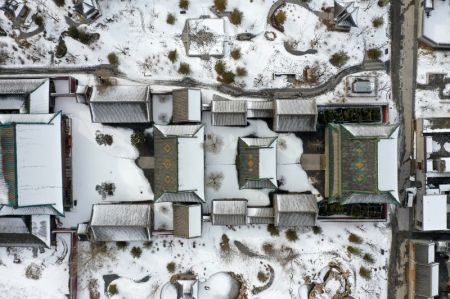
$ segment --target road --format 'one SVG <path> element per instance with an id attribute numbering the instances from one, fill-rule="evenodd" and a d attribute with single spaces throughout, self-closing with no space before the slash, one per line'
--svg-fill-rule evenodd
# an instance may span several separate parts
<path id="1" fill-rule="evenodd" d="M 400 153 L 399 178 L 399 190 L 401 198 L 403 198 L 404 189 L 408 186 L 411 173 L 411 161 L 413 146 L 414 122 L 414 103 L 416 79 L 417 35 L 417 12 L 419 5 L 415 0 L 395 0 L 391 2 L 391 11 L 390 15 L 391 25 L 391 66 L 392 96 L 396 103 L 399 112 L 401 125 L 401 138 L 399 142 Z M 405 294 L 400 292 L 398 287 L 403 278 L 399 276 L 398 270 L 398 266 L 405 264 L 400 255 L 400 245 L 404 240 L 410 236 L 410 233 L 399 233 L 398 229 L 397 214 L 397 208 L 394 208 L 391 215 L 392 231 L 392 236 L 391 253 L 389 267 L 388 292 L 388 298 L 402 298 Z"/>

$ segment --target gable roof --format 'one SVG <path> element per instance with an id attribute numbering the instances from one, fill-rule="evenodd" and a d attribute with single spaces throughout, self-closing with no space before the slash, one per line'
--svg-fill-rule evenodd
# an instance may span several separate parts
<path id="1" fill-rule="evenodd" d="M 35 216 L 13 217 L 0 217 L 0 246 L 24 246 L 39 247 L 43 246 L 50 247 L 51 243 L 50 224 L 50 215 L 33 215 Z"/>
<path id="2" fill-rule="evenodd" d="M 247 199 L 216 199 L 212 201 L 212 213 L 211 213 L 213 225 L 247 225 Z"/>
<path id="3" fill-rule="evenodd" d="M 341 27 L 347 29 L 351 27 L 357 27 L 356 23 L 353 18 L 352 13 L 354 13 L 357 9 L 357 7 L 355 7 L 354 2 L 349 2 L 345 4 L 340 4 L 336 1 L 334 1 L 334 18 L 333 18 L 335 23 L 338 28 Z"/>
<path id="4" fill-rule="evenodd" d="M 316 131 L 317 119 L 317 107 L 315 99 L 276 99 L 274 106 L 274 121 L 273 126 L 275 131 L 280 132 L 299 132 Z"/>
<path id="5" fill-rule="evenodd" d="M 149 86 L 141 85 L 122 85 L 118 86 L 110 86 L 99 89 L 99 87 L 94 88 L 89 104 L 90 106 L 92 121 L 96 123 L 147 123 L 151 121 L 150 89 Z"/>
<path id="6" fill-rule="evenodd" d="M 61 119 L 61 113 L 51 115 L 51 120 L 47 123 L 40 122 L 40 118 L 30 116 L 27 123 L 16 122 L 13 116 L 7 119 L 13 123 L 1 123 L 0 128 L 0 154 L 2 161 L 3 174 L 0 181 L 1 203 L 15 207 L 50 206 L 60 214 L 64 215 L 63 204 L 63 185 Z M 18 117 L 18 120 L 27 120 L 23 117 Z M 4 202 L 7 197 L 8 202 Z"/>
<path id="7" fill-rule="evenodd" d="M 202 107 L 201 98 L 201 93 L 200 89 L 190 89 L 186 88 L 184 89 L 175 90 L 172 92 L 173 96 L 173 117 L 172 121 L 175 123 L 192 122 L 201 122 L 201 105 Z"/>
<path id="8" fill-rule="evenodd" d="M 218 95 L 213 95 L 213 99 L 212 103 L 211 112 L 212 112 L 211 117 L 212 125 L 219 126 L 243 126 L 247 125 L 247 100 L 232 100 L 222 97 Z"/>
<path id="9" fill-rule="evenodd" d="M 326 176 L 326 196 L 330 202 L 339 201 L 343 204 L 364 203 L 381 203 L 398 204 L 397 167 L 397 140 L 399 131 L 397 125 L 375 124 L 329 124 L 326 139 L 326 146 L 328 165 Z"/>
<path id="10" fill-rule="evenodd" d="M 90 222 L 90 226 L 93 234 L 93 238 L 98 241 L 134 241 L 147 240 L 150 238 L 151 218 L 151 208 L 149 204 L 93 204 Z"/>
<path id="11" fill-rule="evenodd" d="M 50 79 L 46 78 L 40 79 L 0 79 L 0 110 L 19 110 L 30 113 L 42 113 L 44 114 L 49 113 L 50 101 Z"/>
<path id="12" fill-rule="evenodd" d="M 276 171 L 276 143 L 277 137 L 259 137 L 257 138 L 239 138 L 238 143 L 238 175 L 240 188 L 249 189 L 273 189 L 277 188 Z"/>
<path id="13" fill-rule="evenodd" d="M 204 125 L 173 125 L 167 126 L 155 125 L 154 137 L 155 159 L 155 168 L 159 170 L 159 175 L 155 177 L 155 201 L 161 201 L 184 202 L 203 202 L 205 197 L 204 190 Z"/>
<path id="14" fill-rule="evenodd" d="M 312 194 L 274 194 L 275 226 L 314 226 L 318 212 L 317 197 Z"/>
<path id="15" fill-rule="evenodd" d="M 202 220 L 201 205 L 199 204 L 186 205 L 182 204 L 174 204 L 173 207 L 174 233 L 174 237 L 191 238 L 200 237 L 202 232 Z"/>

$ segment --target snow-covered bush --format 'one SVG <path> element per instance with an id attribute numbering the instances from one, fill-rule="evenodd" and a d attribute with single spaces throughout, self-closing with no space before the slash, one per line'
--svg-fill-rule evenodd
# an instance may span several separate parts
<path id="1" fill-rule="evenodd" d="M 224 62 L 220 60 L 218 61 L 217 61 L 214 67 L 214 68 L 216 72 L 219 76 L 223 75 L 223 74 L 226 70 L 226 66 Z"/>
<path id="2" fill-rule="evenodd" d="M 220 81 L 225 84 L 229 84 L 234 83 L 236 75 L 231 71 L 227 71 L 222 74 L 221 79 L 219 76 L 219 81 Z"/>
<path id="3" fill-rule="evenodd" d="M 168 272 L 170 273 L 174 273 L 176 269 L 176 263 L 172 261 L 173 262 L 169 262 L 166 267 Z"/>
<path id="4" fill-rule="evenodd" d="M 67 47 L 64 40 L 61 38 L 59 41 L 58 45 L 56 46 L 55 53 L 56 58 L 61 58 L 65 56 L 67 52 Z"/>
<path id="5" fill-rule="evenodd" d="M 263 250 L 265 254 L 270 255 L 274 253 L 274 248 L 272 243 L 264 243 L 262 247 Z"/>
<path id="6" fill-rule="evenodd" d="M 113 136 L 108 134 L 104 134 L 99 131 L 96 131 L 96 140 L 97 144 L 102 145 L 106 145 L 111 146 L 113 142 Z"/>
<path id="7" fill-rule="evenodd" d="M 187 10 L 189 7 L 189 0 L 180 0 L 179 3 L 179 8 L 185 10 Z"/>
<path id="8" fill-rule="evenodd" d="M 26 267 L 25 276 L 30 279 L 37 280 L 41 278 L 42 272 L 40 266 L 34 263 L 32 263 Z"/>
<path id="9" fill-rule="evenodd" d="M 382 26 L 384 23 L 384 19 L 381 15 L 380 17 L 373 18 L 372 20 L 372 24 L 374 28 L 378 28 Z"/>
<path id="10" fill-rule="evenodd" d="M 207 181 L 207 186 L 212 188 L 216 191 L 217 191 L 221 188 L 224 177 L 223 173 L 215 172 L 213 172 L 209 174 Z"/>
<path id="11" fill-rule="evenodd" d="M 142 253 L 142 249 L 140 247 L 136 247 L 136 246 L 132 248 L 130 252 L 134 259 L 135 258 L 140 258 Z"/>
<path id="12" fill-rule="evenodd" d="M 235 25 L 240 25 L 242 21 L 243 15 L 243 14 L 239 9 L 235 8 L 234 8 L 230 15 L 230 22 Z"/>
<path id="13" fill-rule="evenodd" d="M 223 13 L 225 11 L 227 4 L 227 0 L 214 0 L 214 8 L 219 12 Z"/>
<path id="14" fill-rule="evenodd" d="M 240 48 L 234 48 L 230 53 L 231 57 L 235 60 L 237 60 L 241 58 L 241 55 Z"/>
<path id="15" fill-rule="evenodd" d="M 178 68 L 178 73 L 185 75 L 189 75 L 191 72 L 190 67 L 188 63 L 180 63 L 179 70 Z"/>
<path id="16" fill-rule="evenodd" d="M 363 241 L 363 239 L 359 236 L 353 233 L 351 233 L 348 238 L 349 241 L 356 244 L 361 244 Z"/>
<path id="17" fill-rule="evenodd" d="M 128 242 L 124 241 L 117 241 L 116 243 L 116 247 L 121 250 L 125 250 L 128 246 Z"/>
<path id="18" fill-rule="evenodd" d="M 166 21 L 168 24 L 173 25 L 175 23 L 176 19 L 174 15 L 170 13 L 167 16 Z"/>
<path id="19" fill-rule="evenodd" d="M 349 59 L 349 57 L 346 52 L 342 51 L 340 51 L 335 53 L 330 57 L 329 61 L 332 65 L 336 67 L 340 67 L 346 64 Z"/>
<path id="20" fill-rule="evenodd" d="M 96 191 L 101 195 L 103 200 L 105 200 L 107 196 L 113 196 L 114 194 L 115 188 L 116 188 L 114 183 L 111 183 L 105 182 L 100 185 L 96 185 Z"/>
<path id="21" fill-rule="evenodd" d="M 313 232 L 315 235 L 323 233 L 322 232 L 322 228 L 319 226 L 313 226 L 312 228 Z"/>
<path id="22" fill-rule="evenodd" d="M 357 256 L 361 255 L 361 249 L 360 249 L 356 247 L 351 246 L 347 246 L 347 250 L 350 255 L 357 255 Z"/>
<path id="23" fill-rule="evenodd" d="M 89 299 L 99 299 L 100 297 L 100 293 L 98 290 L 98 280 L 96 279 L 90 279 L 88 285 L 89 295 Z"/>
<path id="24" fill-rule="evenodd" d="M 269 277 L 265 272 L 261 271 L 259 271 L 257 275 L 257 279 L 261 282 L 263 283 L 267 281 L 269 278 Z"/>
<path id="25" fill-rule="evenodd" d="M 298 235 L 296 231 L 292 229 L 287 229 L 285 233 L 286 237 L 289 241 L 294 242 L 298 240 Z"/>
<path id="26" fill-rule="evenodd" d="M 214 134 L 207 134 L 206 139 L 205 146 L 205 150 L 208 152 L 214 153 L 216 154 L 220 152 L 224 144 L 223 138 Z"/>
<path id="27" fill-rule="evenodd" d="M 248 73 L 246 68 L 244 67 L 237 67 L 236 70 L 236 76 L 241 77 L 243 77 L 247 75 Z"/>
<path id="28" fill-rule="evenodd" d="M 32 16 L 32 19 L 37 26 L 39 27 L 43 27 L 44 25 L 44 18 L 40 15 L 36 14 Z"/>
<path id="29" fill-rule="evenodd" d="M 119 63 L 119 59 L 116 53 L 112 52 L 110 52 L 107 57 L 109 63 L 113 65 L 118 65 Z"/>
<path id="30" fill-rule="evenodd" d="M 376 60 L 380 58 L 382 54 L 381 50 L 377 48 L 370 48 L 372 49 L 368 49 L 367 54 L 368 58 L 374 60 Z"/>
<path id="31" fill-rule="evenodd" d="M 279 26 L 281 26 L 285 23 L 286 19 L 286 13 L 282 10 L 280 10 L 275 14 L 274 19 L 275 23 Z"/>
<path id="32" fill-rule="evenodd" d="M 119 293 L 119 292 L 118 288 L 116 284 L 110 284 L 108 288 L 108 292 L 110 296 L 113 296 Z"/>
<path id="33" fill-rule="evenodd" d="M 267 231 L 269 232 L 271 236 L 279 236 L 279 229 L 272 224 L 269 224 L 267 227 Z"/>
<path id="34" fill-rule="evenodd" d="M 169 51 L 168 56 L 169 60 L 173 63 L 175 63 L 178 57 L 177 50 L 175 49 L 176 50 Z"/>
<path id="35" fill-rule="evenodd" d="M 363 266 L 361 266 L 359 272 L 360 276 L 365 279 L 368 280 L 371 278 L 371 270 Z"/>
<path id="36" fill-rule="evenodd" d="M 230 241 L 229 237 L 225 234 L 223 234 L 221 238 L 222 242 L 221 240 L 220 247 L 222 252 L 225 253 L 230 253 L 231 251 L 231 247 L 229 241 Z"/>
<path id="37" fill-rule="evenodd" d="M 139 146 L 143 144 L 145 141 L 145 136 L 143 132 L 141 131 L 135 131 L 131 136 L 131 144 L 135 146 Z"/>
<path id="38" fill-rule="evenodd" d="M 379 5 L 377 6 L 383 7 L 389 4 L 390 2 L 390 0 L 379 0 L 377 4 Z"/>
<path id="39" fill-rule="evenodd" d="M 374 264 L 375 262 L 375 260 L 372 254 L 368 253 L 366 253 L 365 255 L 364 253 L 363 260 L 370 264 Z"/>
<path id="40" fill-rule="evenodd" d="M 65 4 L 65 0 L 53 0 L 55 4 L 59 7 L 63 7 Z"/>

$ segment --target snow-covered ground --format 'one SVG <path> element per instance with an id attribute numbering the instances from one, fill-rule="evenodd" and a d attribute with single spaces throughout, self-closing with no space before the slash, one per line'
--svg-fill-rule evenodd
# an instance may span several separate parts
<path id="1" fill-rule="evenodd" d="M 88 298 L 90 281 L 96 280 L 102 298 L 108 298 L 103 292 L 104 286 L 103 275 L 116 274 L 122 278 L 112 282 L 117 285 L 119 293 L 111 298 L 129 298 L 125 294 L 132 294 L 132 298 L 159 298 L 161 290 L 166 289 L 171 276 L 167 269 L 168 262 L 176 263 L 175 273 L 192 271 L 199 275 L 201 298 L 218 299 L 231 298 L 223 294 L 217 294 L 226 289 L 223 279 L 208 279 L 218 272 L 231 271 L 243 275 L 248 288 L 249 298 L 271 298 L 276 299 L 297 298 L 308 275 L 313 282 L 319 282 L 319 272 L 332 261 L 341 262 L 343 269 L 350 271 L 351 297 L 362 299 L 387 298 L 387 273 L 390 241 L 391 237 L 390 228 L 384 223 L 371 224 L 345 223 L 320 223 L 323 232 L 315 235 L 311 229 L 297 230 L 299 239 L 293 243 L 287 240 L 284 231 L 280 231 L 280 236 L 270 236 L 265 225 L 244 227 L 229 228 L 212 226 L 208 223 L 203 223 L 203 238 L 190 240 L 179 239 L 168 236 L 154 236 L 151 244 L 130 243 L 126 249 L 118 249 L 114 243 L 108 244 L 105 251 L 93 257 L 89 243 L 81 242 L 79 249 L 79 283 L 78 290 L 80 298 Z M 271 265 L 275 272 L 273 285 L 260 294 L 252 295 L 250 290 L 264 284 L 257 279 L 258 272 L 262 271 L 267 274 L 266 265 Z M 240 241 L 259 257 L 249 257 L 240 252 L 233 241 Z M 230 240 L 231 251 L 227 253 L 221 250 L 219 244 L 224 233 Z M 348 241 L 348 236 L 352 232 L 364 238 L 362 244 L 353 244 Z M 368 281 L 359 275 L 360 265 L 370 269 L 371 277 Z M 134 247 L 139 247 L 143 250 L 140 258 L 134 258 L 129 251 Z M 349 245 L 361 249 L 361 256 L 349 254 L 347 248 Z M 265 253 L 261 246 L 267 243 L 272 244 L 273 252 Z M 373 265 L 360 257 L 367 253 L 375 259 Z M 165 291 L 161 299 L 174 299 L 172 291 Z M 326 291 L 330 294 L 322 298 L 331 298 L 333 292 L 331 284 Z M 140 283 L 135 282 L 149 275 L 150 280 Z M 205 290 L 204 285 L 209 286 L 209 290 Z"/>
<path id="2" fill-rule="evenodd" d="M 388 7 L 381 8 L 372 1 L 356 1 L 357 10 L 354 15 L 358 28 L 352 28 L 350 33 L 327 31 L 326 27 L 315 14 L 298 5 L 288 4 L 284 8 L 287 16 L 284 33 L 277 31 L 267 23 L 267 14 L 275 0 L 256 0 L 252 1 L 228 0 L 227 11 L 238 7 L 243 13 L 242 25 L 235 26 L 225 17 L 225 55 L 223 59 L 231 71 L 238 67 L 247 67 L 248 75 L 237 79 L 237 84 L 249 88 L 287 86 L 288 82 L 284 79 L 273 79 L 273 73 L 291 73 L 301 75 L 305 66 L 318 65 L 322 74 L 318 81 L 323 82 L 338 70 L 328 62 L 331 55 L 340 50 L 346 51 L 350 58 L 344 67 L 361 63 L 366 49 L 375 47 L 381 50 L 389 49 L 388 29 Z M 114 52 L 118 54 L 120 62 L 120 69 L 132 78 L 143 79 L 144 75 L 153 79 L 178 79 L 183 77 L 177 72 L 180 62 L 189 63 L 192 77 L 203 82 L 217 83 L 214 68 L 217 59 L 204 60 L 186 55 L 181 36 L 185 21 L 207 15 L 214 18 L 214 14 L 210 11 L 213 1 L 190 1 L 190 6 L 185 14 L 181 14 L 177 0 L 160 1 L 156 0 L 144 0 L 111 2 L 100 0 L 101 17 L 92 24 L 80 26 L 90 32 L 100 33 L 100 39 L 88 47 L 67 36 L 64 39 L 69 53 L 63 59 L 55 59 L 55 65 L 94 65 L 107 62 L 107 53 Z M 8 32 L 9 36 L 1 39 L 0 47 L 11 55 L 7 65 L 48 65 L 52 62 L 48 53 L 54 50 L 62 33 L 69 27 L 65 19 L 68 13 L 73 13 L 73 5 L 67 1 L 65 7 L 57 7 L 52 0 L 44 1 L 33 0 L 27 2 L 34 12 L 39 8 L 45 20 L 45 32 L 27 39 L 28 45 L 20 47 L 16 52 L 17 44 L 13 37 L 18 35 L 18 30 L 13 30 L 11 22 L 0 12 L 0 21 L 2 28 Z M 317 49 L 317 54 L 298 56 L 290 55 L 284 48 L 284 41 L 293 42 L 298 50 Z M 321 11 L 322 7 L 334 6 L 332 0 L 311 1 L 310 6 L 317 11 Z M 252 41 L 237 41 L 235 36 L 243 31 L 257 35 Z M 173 65 L 167 57 L 168 52 L 177 49 L 178 59 Z M 241 59 L 235 60 L 230 57 L 230 50 L 237 48 L 241 50 Z M 385 23 L 378 28 L 373 28 L 372 19 L 382 17 Z M 276 31 L 276 40 L 270 41 L 263 36 L 266 31 Z M 177 18 L 172 26 L 165 21 L 169 12 Z M 389 55 L 383 54 L 382 60 L 388 59 Z"/>
<path id="3" fill-rule="evenodd" d="M 30 298 L 37 299 L 61 299 L 66 298 L 66 294 L 69 294 L 68 284 L 69 278 L 70 234 L 57 234 L 57 247 L 46 249 L 42 253 L 37 249 L 37 255 L 33 257 L 33 250 L 30 248 L 0 248 L 0 297 L 12 299 Z M 30 278 L 26 276 L 27 269 L 33 269 L 29 273 L 35 274 L 35 278 Z M 16 258 L 21 261 L 18 263 L 13 262 Z"/>
<path id="4" fill-rule="evenodd" d="M 72 153 L 73 199 L 77 204 L 72 211 L 65 213 L 65 217 L 60 218 L 64 227 L 75 227 L 79 223 L 88 221 L 91 213 L 92 204 L 107 201 L 132 201 L 153 200 L 153 193 L 151 187 L 140 168 L 136 165 L 135 161 L 138 157 L 138 151 L 131 143 L 132 130 L 101 125 L 92 123 L 88 105 L 76 103 L 75 98 L 59 98 L 56 103 L 55 110 L 61 110 L 72 119 Z M 96 190 L 96 186 L 106 182 L 115 184 L 114 196 L 107 196 L 104 200 Z M 112 146 L 100 145 L 96 142 L 96 135 L 97 131 L 106 134 L 110 134 L 113 138 Z"/>

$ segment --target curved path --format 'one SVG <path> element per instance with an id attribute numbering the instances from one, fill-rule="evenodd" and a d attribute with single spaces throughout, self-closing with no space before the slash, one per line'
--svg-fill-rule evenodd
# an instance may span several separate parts
<path id="1" fill-rule="evenodd" d="M 389 61 L 385 62 L 377 61 L 362 61 L 364 63 L 343 69 L 338 73 L 322 84 L 311 88 L 292 88 L 288 87 L 284 88 L 270 88 L 257 90 L 253 89 L 243 89 L 238 87 L 226 85 L 201 83 L 188 77 L 181 80 L 132 80 L 142 84 L 193 87 L 215 89 L 226 94 L 238 97 L 242 96 L 247 97 L 272 98 L 274 97 L 283 98 L 305 97 L 304 98 L 314 97 L 333 90 L 340 81 L 346 76 L 356 73 L 367 71 L 386 71 L 389 67 Z M 113 76 L 129 79 L 126 75 L 118 71 L 116 67 L 108 64 L 83 67 L 26 67 L 20 68 L 4 67 L 0 67 L 0 76 L 23 75 L 27 74 L 32 75 L 43 75 L 81 73 L 93 74 L 98 71 L 107 71 Z"/>

